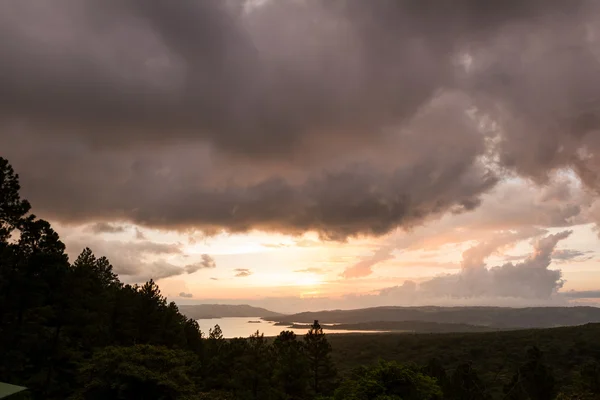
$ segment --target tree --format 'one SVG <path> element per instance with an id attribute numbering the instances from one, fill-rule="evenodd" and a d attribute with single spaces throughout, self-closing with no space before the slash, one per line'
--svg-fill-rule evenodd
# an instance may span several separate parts
<path id="1" fill-rule="evenodd" d="M 434 378 L 425 375 L 416 368 L 399 364 L 395 362 L 380 361 L 377 365 L 368 368 L 362 367 L 357 369 L 345 380 L 335 392 L 333 400 L 428 400 L 441 399 L 442 393 Z"/>
<path id="2" fill-rule="evenodd" d="M 439 386 L 443 389 L 448 385 L 448 377 L 446 371 L 444 367 L 439 359 L 434 357 L 428 361 L 427 365 L 423 369 L 422 367 L 422 372 L 426 375 L 435 378 Z"/>
<path id="3" fill-rule="evenodd" d="M 589 361 L 582 366 L 580 373 L 582 384 L 589 393 L 594 395 L 600 397 L 600 364 L 595 360 L 593 361 Z"/>
<path id="4" fill-rule="evenodd" d="M 524 399 L 539 400 L 552 399 L 557 395 L 556 381 L 552 372 L 543 361 L 543 354 L 536 346 L 527 350 L 527 361 L 520 367 L 511 380 L 504 388 L 507 399 L 517 400 Z"/>
<path id="5" fill-rule="evenodd" d="M 310 386 L 313 392 L 317 394 L 326 393 L 332 390 L 337 373 L 332 361 L 331 356 L 332 348 L 327 339 L 319 323 L 315 320 L 307 334 L 304 337 L 304 348 L 308 363 L 311 377 L 310 382 Z"/>
<path id="6" fill-rule="evenodd" d="M 111 349 L 113 358 L 118 355 L 111 345 L 133 345 L 137 342 L 163 345 L 169 349 L 176 349 L 178 356 L 192 357 L 195 361 L 203 346 L 198 323 L 183 317 L 174 303 L 168 304 L 153 280 L 141 286 L 121 285 L 107 258 L 98 258 L 87 247 L 70 266 L 64 245 L 49 223 L 29 213 L 29 202 L 20 199 L 18 177 L 5 159 L 0 158 L 0 355 L 0 380 L 28 387 L 32 398 L 64 399 L 76 389 L 80 364 L 90 365 L 106 359 L 96 357 L 99 349 Z M 183 349 L 192 351 L 184 354 Z"/>
<path id="7" fill-rule="evenodd" d="M 294 332 L 290 331 L 282 331 L 275 339 L 273 343 L 274 370 L 273 377 L 275 382 L 278 387 L 278 398 L 283 399 L 295 400 L 305 398 L 307 390 L 309 377 L 308 370 L 308 362 L 301 342 L 299 342 Z"/>
<path id="8" fill-rule="evenodd" d="M 145 344 L 162 344 L 162 337 L 163 319 L 167 306 L 166 298 L 163 297 L 157 284 L 152 279 L 147 282 L 138 290 L 137 303 L 137 328 L 136 343 Z"/>
<path id="9" fill-rule="evenodd" d="M 445 389 L 444 393 L 448 399 L 465 400 L 485 400 L 490 398 L 484 385 L 470 363 L 463 363 L 458 366 L 453 373 Z"/>
<path id="10" fill-rule="evenodd" d="M 261 332 L 257 331 L 245 341 L 245 348 L 241 355 L 237 357 L 232 357 L 231 361 L 234 365 L 235 371 L 233 378 L 233 385 L 236 389 L 238 399 L 249 399 L 254 400 L 271 398 L 272 389 L 270 383 L 272 372 L 272 360 L 271 347 Z"/>
<path id="11" fill-rule="evenodd" d="M 229 386 L 229 378 L 228 374 L 231 372 L 232 368 L 230 361 L 232 352 L 241 348 L 240 354 L 243 354 L 245 347 L 245 339 L 243 344 L 242 342 L 243 347 L 238 345 L 237 341 L 232 341 L 228 343 L 224 338 L 220 327 L 217 323 L 213 329 L 209 329 L 209 334 L 206 342 L 202 368 L 202 381 L 203 389 L 208 391 L 213 390 L 223 390 Z"/>
<path id="12" fill-rule="evenodd" d="M 69 271 L 68 259 L 65 253 L 65 246 L 47 221 L 37 219 L 35 215 L 29 214 L 30 204 L 25 200 L 20 199 L 18 178 L 6 159 L 0 158 L 0 352 L 4 355 L 0 359 L 0 380 L 7 381 L 29 387 L 32 393 L 51 394 L 54 373 L 58 359 L 64 357 L 57 351 L 61 346 L 61 333 L 63 319 L 61 315 L 61 306 L 67 294 L 68 289 L 65 284 Z"/>
<path id="13" fill-rule="evenodd" d="M 0 243 L 6 243 L 14 230 L 20 227 L 26 214 L 30 211 L 31 207 L 28 201 L 21 200 L 19 192 L 20 190 L 19 177 L 14 171 L 12 167 L 6 159 L 0 157 Z"/>

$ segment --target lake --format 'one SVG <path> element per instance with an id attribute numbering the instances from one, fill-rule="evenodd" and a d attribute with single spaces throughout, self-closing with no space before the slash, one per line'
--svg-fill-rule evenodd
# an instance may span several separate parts
<path id="1" fill-rule="evenodd" d="M 227 317 L 229 318 L 207 319 L 201 319 L 197 320 L 201 330 L 207 337 L 209 330 L 217 324 L 220 326 L 225 338 L 244 337 L 248 337 L 258 330 L 266 336 L 277 336 L 281 331 L 288 330 L 294 331 L 298 335 L 303 335 L 307 333 L 308 329 L 294 329 L 284 326 L 274 326 L 275 322 L 261 320 L 259 317 Z M 341 330 L 332 330 L 324 329 L 324 333 L 370 333 L 363 331 Z M 248 321 L 262 321 L 259 323 L 251 323 Z"/>

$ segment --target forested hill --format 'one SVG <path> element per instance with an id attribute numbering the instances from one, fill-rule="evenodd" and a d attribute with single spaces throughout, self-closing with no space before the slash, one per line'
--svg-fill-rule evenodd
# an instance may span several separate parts
<path id="1" fill-rule="evenodd" d="M 283 315 L 263 308 L 246 305 L 205 304 L 199 304 L 197 305 L 183 305 L 179 306 L 180 312 L 189 318 L 196 319 L 205 319 L 231 317 L 264 317 L 277 318 Z"/>
<path id="2" fill-rule="evenodd" d="M 314 312 L 306 312 L 285 316 L 264 318 L 273 321 L 282 322 L 309 323 L 315 320 L 328 324 L 332 323 L 345 324 L 392 321 L 416 321 L 476 325 L 499 329 L 514 328 L 543 328 L 580 325 L 588 323 L 600 322 L 600 308 L 592 307 L 544 307 L 522 308 L 482 307 L 376 307 L 353 310 L 338 310 Z"/>

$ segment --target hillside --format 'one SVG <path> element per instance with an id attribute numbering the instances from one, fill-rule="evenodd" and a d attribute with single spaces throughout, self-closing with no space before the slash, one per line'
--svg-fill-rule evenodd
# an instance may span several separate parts
<path id="1" fill-rule="evenodd" d="M 282 314 L 276 313 L 263 308 L 246 305 L 235 305 L 213 304 L 200 304 L 196 305 L 184 305 L 178 306 L 180 312 L 189 318 L 196 319 L 206 319 L 232 317 L 251 317 L 274 318 L 278 318 L 282 316 Z"/>
<path id="2" fill-rule="evenodd" d="M 345 324 L 320 324 L 324 329 L 337 330 L 363 331 L 367 332 L 372 331 L 395 332 L 418 333 L 424 333 L 475 332 L 488 332 L 498 330 L 493 328 L 482 326 L 464 324 L 442 323 L 419 321 L 380 321 L 376 322 L 369 322 Z M 290 328 L 299 329 L 309 329 L 311 324 L 292 324 Z M 280 323 L 276 324 L 285 325 Z"/>
<path id="3" fill-rule="evenodd" d="M 588 323 L 600 322 L 600 308 L 592 307 L 544 307 L 522 308 L 480 307 L 376 307 L 353 310 L 340 310 L 313 312 L 305 312 L 291 315 L 270 317 L 264 318 L 272 321 L 294 323 L 310 323 L 317 319 L 324 324 L 349 324 L 390 321 L 413 321 L 432 322 L 450 324 L 462 324 L 483 326 L 496 329 L 533 328 L 549 328 L 554 327 L 580 325 Z"/>

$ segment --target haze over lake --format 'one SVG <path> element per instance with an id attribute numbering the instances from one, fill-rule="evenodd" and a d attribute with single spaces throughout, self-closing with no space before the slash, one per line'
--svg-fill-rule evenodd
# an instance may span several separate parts
<path id="1" fill-rule="evenodd" d="M 298 335 L 304 335 L 308 330 L 307 328 L 297 329 L 284 326 L 277 326 L 274 322 L 261 320 L 259 317 L 229 317 L 225 318 L 203 319 L 197 320 L 201 330 L 206 335 L 208 335 L 209 330 L 218 324 L 221 328 L 224 338 L 247 337 L 253 334 L 258 330 L 266 336 L 277 336 L 280 332 L 285 330 L 292 331 Z M 340 330 L 322 329 L 326 333 L 351 333 L 356 332 L 365 333 L 364 331 L 346 330 Z M 262 321 L 259 323 L 251 323 L 248 321 Z"/>

